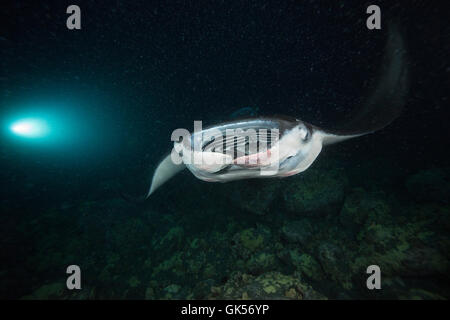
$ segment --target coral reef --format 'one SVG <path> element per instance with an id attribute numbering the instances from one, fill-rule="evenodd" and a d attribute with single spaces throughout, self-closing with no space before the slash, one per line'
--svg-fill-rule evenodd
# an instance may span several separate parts
<path id="1" fill-rule="evenodd" d="M 34 252 L 26 258 L 39 275 L 32 283 L 32 290 L 24 291 L 21 297 L 25 299 L 319 299 L 385 298 L 406 299 L 449 299 L 450 209 L 446 202 L 447 179 L 443 170 L 433 169 L 404 177 L 403 194 L 394 194 L 381 185 L 365 186 L 352 186 L 343 170 L 323 168 L 310 169 L 302 176 L 255 185 L 259 187 L 253 195 L 234 184 L 222 185 L 214 189 L 206 183 L 204 193 L 197 195 L 211 197 L 195 206 L 192 198 L 201 187 L 189 190 L 188 209 L 180 211 L 179 205 L 160 207 L 170 209 L 164 214 L 152 205 L 139 207 L 119 199 L 87 202 L 49 209 L 44 214 L 32 216 L 26 224 L 19 224 L 18 228 L 32 235 Z M 74 264 L 82 265 L 84 290 L 78 292 L 65 290 L 65 281 L 52 275 L 60 273 L 61 265 Z M 367 266 L 377 264 L 382 272 L 382 289 L 379 293 L 366 289 Z M 212 204 L 225 205 L 224 194 L 232 200 L 227 207 L 216 207 Z M 8 284 L 8 270 L 1 270 L 0 277 Z M 68 218 L 73 222 L 69 227 L 66 222 Z"/>
<path id="2" fill-rule="evenodd" d="M 251 299 L 273 299 L 280 300 L 325 299 L 323 295 L 317 292 L 307 285 L 302 283 L 297 277 L 285 275 L 278 272 L 268 272 L 256 277 L 247 274 L 237 273 L 232 276 L 222 287 L 213 287 L 209 298 L 222 299 L 240 299 L 244 300 Z"/>
<path id="3" fill-rule="evenodd" d="M 283 187 L 283 183 L 280 179 L 272 180 L 257 180 L 240 181 L 230 193 L 230 197 L 239 208 L 250 213 L 257 215 L 264 215 L 271 211 L 270 210 L 272 205 L 280 196 Z"/>
<path id="4" fill-rule="evenodd" d="M 345 173 L 341 170 L 334 169 L 327 171 L 322 171 L 317 169 L 311 168 L 301 175 L 293 177 L 289 184 L 285 188 L 283 195 L 287 209 L 296 214 L 304 216 L 311 216 L 324 215 L 335 212 L 337 207 L 342 203 L 345 195 L 345 189 L 348 183 Z"/>

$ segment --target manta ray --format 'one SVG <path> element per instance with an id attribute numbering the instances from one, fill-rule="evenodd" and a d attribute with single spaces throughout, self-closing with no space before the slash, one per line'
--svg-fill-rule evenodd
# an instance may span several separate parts
<path id="1" fill-rule="evenodd" d="M 156 167 L 146 199 L 168 180 L 183 169 L 188 168 L 194 176 L 202 180 L 212 182 L 223 182 L 254 178 L 286 177 L 298 174 L 308 169 L 319 155 L 323 147 L 377 131 L 385 127 L 398 117 L 404 105 L 408 89 L 408 64 L 404 40 L 396 26 L 390 25 L 379 75 L 372 90 L 361 107 L 357 108 L 350 118 L 338 128 L 325 129 L 303 121 L 285 116 L 261 117 L 241 119 L 218 124 L 185 136 L 178 141 L 174 141 L 174 147 L 171 154 L 167 155 Z M 249 138 L 243 136 L 226 134 L 238 130 L 245 132 L 252 132 L 253 136 Z M 248 148 L 252 140 L 257 148 Z M 199 162 L 191 160 L 196 157 L 203 160 Z"/>

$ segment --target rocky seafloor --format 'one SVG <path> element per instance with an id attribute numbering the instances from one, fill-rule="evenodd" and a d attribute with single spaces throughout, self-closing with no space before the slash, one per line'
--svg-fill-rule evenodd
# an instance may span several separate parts
<path id="1" fill-rule="evenodd" d="M 151 199 L 144 204 L 132 204 L 118 197 L 64 204 L 40 212 L 28 213 L 26 219 L 7 221 L 4 213 L 2 225 L 5 229 L 13 224 L 16 231 L 27 236 L 16 261 L 0 269 L 1 295 L 10 298 L 13 291 L 21 299 L 448 299 L 450 295 L 449 262 L 450 247 L 449 230 L 450 169 L 446 168 L 431 168 L 407 172 L 386 159 L 376 159 L 370 164 L 351 166 L 322 161 L 302 174 L 284 179 L 249 180 L 224 184 L 212 184 L 199 181 L 185 173 L 154 194 L 157 200 Z M 72 264 L 80 265 L 82 272 L 82 290 L 69 291 L 65 287 L 66 279 L 65 268 Z M 378 265 L 381 270 L 381 290 L 368 290 L 366 286 L 368 265 Z M 14 232 L 5 240 L 14 243 Z"/>

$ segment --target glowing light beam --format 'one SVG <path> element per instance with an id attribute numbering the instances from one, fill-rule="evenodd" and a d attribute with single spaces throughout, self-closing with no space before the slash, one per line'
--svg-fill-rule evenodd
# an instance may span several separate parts
<path id="1" fill-rule="evenodd" d="M 41 138 L 47 136 L 50 130 L 50 129 L 46 121 L 42 119 L 32 118 L 25 119 L 21 119 L 11 124 L 10 129 L 14 134 L 20 136 L 28 138 Z"/>

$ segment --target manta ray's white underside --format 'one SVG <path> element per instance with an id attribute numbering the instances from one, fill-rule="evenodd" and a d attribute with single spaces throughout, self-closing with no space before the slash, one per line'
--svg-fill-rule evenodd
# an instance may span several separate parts
<path id="1" fill-rule="evenodd" d="M 243 179 L 277 177 L 288 177 L 302 172 L 308 169 L 313 163 L 322 150 L 323 145 L 327 145 L 339 142 L 362 135 L 348 135 L 340 136 L 332 134 L 328 134 L 319 130 L 313 130 L 309 139 L 305 141 L 300 137 L 301 133 L 297 125 L 282 137 L 273 147 L 266 151 L 251 155 L 243 156 L 247 159 L 242 159 L 243 164 L 239 165 L 239 159 L 234 159 L 229 155 L 217 152 L 196 152 L 183 147 L 181 143 L 184 162 L 174 161 L 172 153 L 167 156 L 160 162 L 155 171 L 153 176 L 151 185 L 147 195 L 148 197 L 167 181 L 180 171 L 187 167 L 196 177 L 202 180 L 212 182 L 224 182 Z M 198 157 L 203 158 L 203 162 L 196 164 L 190 163 L 194 154 Z M 252 157 L 256 157 L 251 165 L 247 164 Z M 224 172 L 219 172 L 226 167 L 230 168 Z M 299 121 L 300 126 L 304 125 Z"/>

